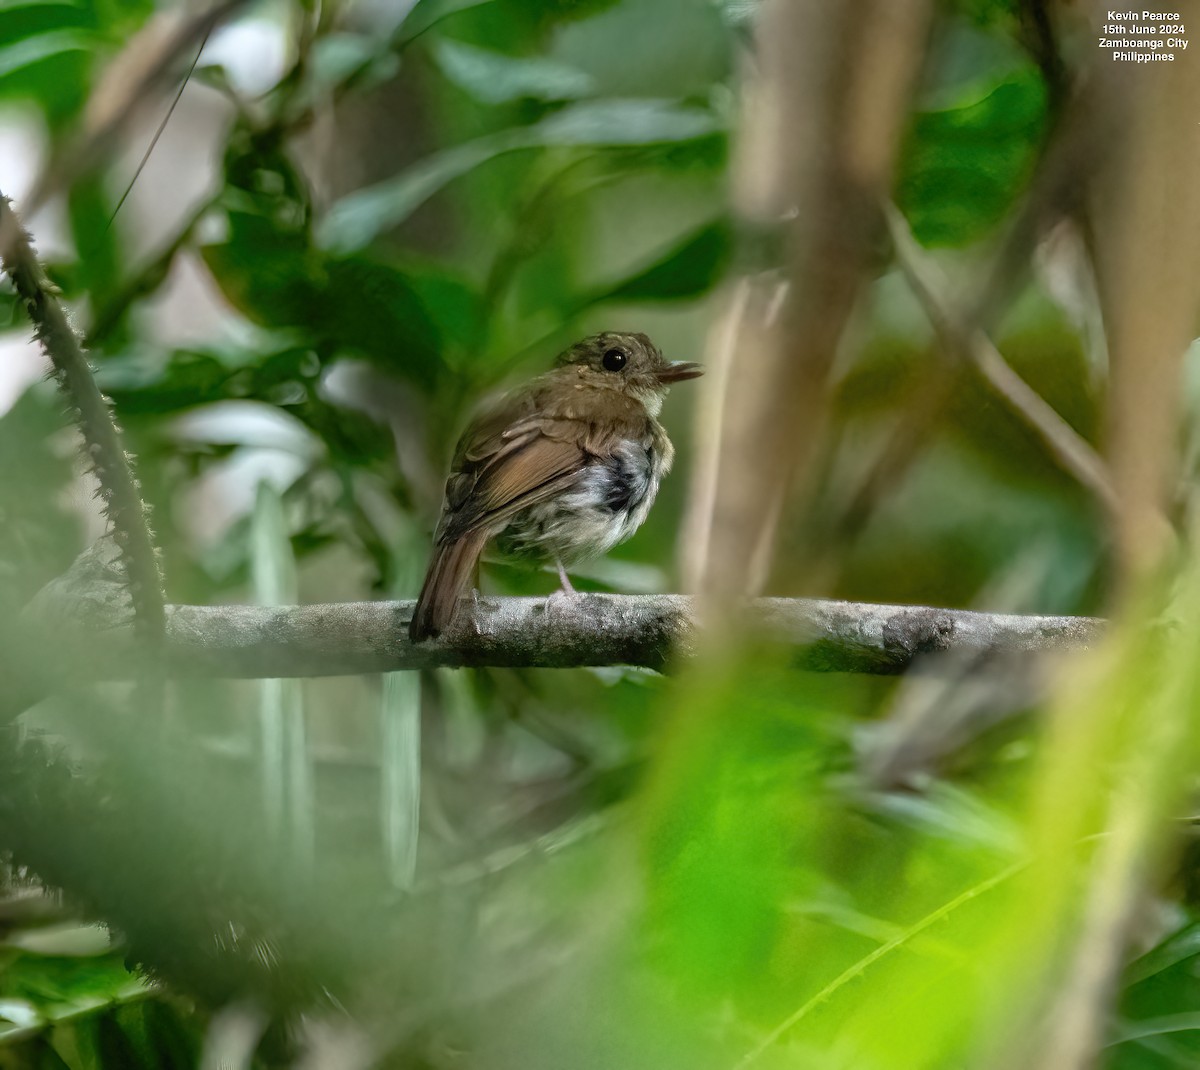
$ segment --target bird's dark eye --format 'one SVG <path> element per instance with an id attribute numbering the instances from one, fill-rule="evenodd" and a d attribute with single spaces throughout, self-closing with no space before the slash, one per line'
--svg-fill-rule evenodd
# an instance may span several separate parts
<path id="1" fill-rule="evenodd" d="M 605 352 L 602 358 L 602 365 L 605 370 L 612 372 L 618 372 L 626 365 L 628 358 L 626 353 L 622 350 L 618 348 L 611 348 Z"/>

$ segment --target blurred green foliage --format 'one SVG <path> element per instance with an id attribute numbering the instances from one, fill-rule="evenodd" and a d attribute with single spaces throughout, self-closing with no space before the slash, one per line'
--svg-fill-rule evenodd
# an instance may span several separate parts
<path id="1" fill-rule="evenodd" d="M 1026 873 L 1046 813 L 1036 799 L 1050 768 L 1091 816 L 1104 807 L 1086 768 L 1062 773 L 1017 687 L 993 680 L 990 728 L 901 782 L 874 783 L 860 771 L 905 710 L 955 716 L 973 666 L 903 682 L 797 674 L 776 650 L 673 680 L 622 670 L 424 674 L 419 680 L 186 682 L 146 724 L 122 686 L 46 702 L 0 733 L 0 851 L 12 853 L 4 906 L 24 901 L 31 881 L 67 891 L 56 924 L 83 916 L 111 922 L 115 941 L 82 957 L 43 952 L 0 913 L 0 1067 L 291 1066 L 305 1052 L 368 1051 L 381 1066 L 914 1068 L 969 1065 L 1023 991 L 1043 991 L 1013 960 L 1025 916 L 1043 902 L 1037 933 L 1070 924 L 1091 855 L 1068 836 L 1056 869 Z M 208 184 L 192 202 L 155 214 L 149 171 L 109 226 L 144 130 L 71 186 L 49 269 L 89 336 L 100 380 L 127 429 L 163 547 L 171 601 L 362 599 L 415 592 L 447 458 L 468 411 L 488 390 L 541 369 L 561 346 L 597 328 L 647 329 L 672 357 L 700 352 L 741 236 L 729 219 L 727 157 L 756 3 L 705 0 L 420 0 L 412 6 L 278 3 L 243 11 L 283 42 L 284 65 L 265 91 L 244 88 L 245 70 L 202 56 L 184 114 L 214 114 Z M 1027 427 L 938 354 L 921 311 L 894 269 L 881 268 L 832 398 L 832 424 L 811 501 L 787 523 L 775 590 L 801 594 L 810 579 L 796 562 L 833 561 L 832 594 L 871 600 L 1095 612 L 1103 590 L 1103 543 L 1093 502 L 1051 463 Z M 895 197 L 919 238 L 953 271 L 974 263 L 1021 199 L 1055 117 L 1011 2 L 942 3 Z M 35 116 L 53 149 L 85 125 L 105 65 L 125 63 L 161 10 L 151 1 L 21 2 L 0 6 L 0 116 Z M 63 571 L 86 540 L 85 497 L 49 383 L 34 383 L 0 416 L 0 614 Z M 1128 969 L 1107 1063 L 1125 1070 L 1195 1065 L 1198 940 L 1191 851 L 1148 947 Z M 999 327 L 1010 363 L 1077 428 L 1094 441 L 1105 389 L 1072 313 L 1038 280 Z M 666 589 L 694 434 L 676 396 L 664 416 L 680 448 L 680 466 L 635 540 L 583 571 L 582 587 L 646 592 Z M 842 514 L 851 486 L 929 390 L 951 380 L 950 401 L 922 426 L 912 462 L 861 517 Z M 1135 728 L 1062 747 L 1115 762 L 1138 736 L 1135 697 L 1092 692 L 1081 718 Z M 546 592 L 551 576 L 485 568 L 485 589 Z M 182 341 L 169 316 L 217 306 L 202 335 Z M 1114 664 L 1152 693 L 1145 651 L 1126 650 Z M 7 341 L 29 328 L 0 287 Z M 224 1009 L 260 1023 L 247 1052 Z M 1165 807 L 1183 794 L 1176 769 L 1155 798 Z M 1183 703 L 1154 701 L 1174 725 Z"/>

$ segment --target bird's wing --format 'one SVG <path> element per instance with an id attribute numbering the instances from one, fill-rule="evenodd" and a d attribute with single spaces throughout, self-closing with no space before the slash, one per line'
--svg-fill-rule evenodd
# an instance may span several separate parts
<path id="1" fill-rule="evenodd" d="M 482 442 L 477 439 L 460 447 L 460 464 L 448 480 L 442 517 L 436 537 L 438 542 L 452 541 L 481 528 L 498 529 L 518 511 L 551 497 L 569 487 L 588 463 L 588 455 L 564 422 L 529 419 L 514 423 Z"/>

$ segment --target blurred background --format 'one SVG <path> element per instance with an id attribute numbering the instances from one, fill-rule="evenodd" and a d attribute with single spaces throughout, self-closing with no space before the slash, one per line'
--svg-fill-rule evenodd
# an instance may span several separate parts
<path id="1" fill-rule="evenodd" d="M 701 669 L 449 670 L 298 681 L 189 680 L 142 693 L 123 683 L 72 688 L 0 721 L 0 1067 L 704 1067 L 1195 1066 L 1200 1059 L 1200 931 L 1190 833 L 1197 632 L 1188 536 L 1200 385 L 1195 360 L 1140 366 L 1113 256 L 1171 305 L 1163 350 L 1195 335 L 1196 276 L 1176 251 L 1197 236 L 1195 207 L 1141 181 L 1149 168 L 1194 186 L 1197 85 L 1190 54 L 1116 82 L 1094 46 L 1103 13 L 1067 0 L 949 0 L 863 8 L 734 0 L 257 0 L 208 8 L 159 0 L 0 1 L 0 192 L 14 200 L 119 417 L 153 516 L 169 602 L 283 604 L 415 597 L 422 579 L 450 452 L 470 412 L 487 394 L 541 372 L 571 341 L 600 330 L 646 331 L 671 359 L 706 360 L 714 374 L 674 391 L 661 417 L 678 449 L 676 466 L 637 537 L 573 575 L 579 589 L 637 594 L 721 588 L 713 572 L 771 546 L 749 592 L 1124 620 L 1108 647 L 1081 663 L 947 657 L 901 678 L 800 672 L 787 649 L 731 641 Z M 9 280 L 0 287 L 0 607 L 7 620 L 107 530 L 78 436 Z M 1167 565 L 1139 566 L 1129 486 L 1162 490 L 1145 508 L 1174 532 Z M 481 583 L 492 594 L 549 594 L 557 577 L 488 563 Z M 862 198 L 756 197 L 755 185 L 855 187 L 864 132 Z M 759 517 L 737 510 L 729 473 L 749 472 L 776 505 Z M 1165 394 L 1121 410 L 1118 367 Z M 1147 476 L 1120 444 L 1163 441 Z M 766 420 L 784 437 L 740 441 L 729 429 Z M 821 41 L 836 41 L 837 78 L 817 71 Z M 1149 642 L 1144 622 L 1170 606 L 1170 627 Z M 40 671 L 60 672 L 51 638 Z"/>

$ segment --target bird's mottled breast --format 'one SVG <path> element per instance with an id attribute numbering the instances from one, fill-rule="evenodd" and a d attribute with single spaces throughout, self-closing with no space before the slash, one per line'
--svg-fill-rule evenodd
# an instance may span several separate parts
<path id="1" fill-rule="evenodd" d="M 629 538 L 644 522 L 673 459 L 673 447 L 658 422 L 648 417 L 634 435 L 626 434 L 608 441 L 605 449 L 591 456 L 572 487 L 553 499 L 534 505 L 514 516 L 497 540 L 501 551 L 517 557 L 560 560 L 565 564 L 603 553 Z"/>

